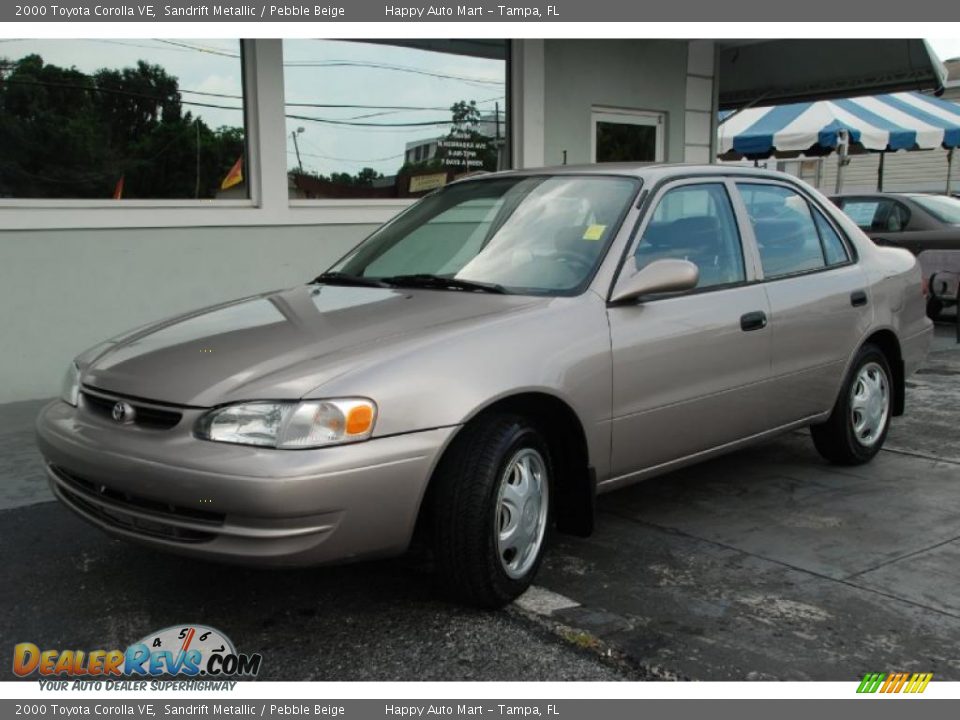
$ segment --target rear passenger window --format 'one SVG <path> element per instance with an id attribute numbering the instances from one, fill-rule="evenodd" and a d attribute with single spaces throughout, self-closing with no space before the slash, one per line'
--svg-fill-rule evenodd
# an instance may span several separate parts
<path id="1" fill-rule="evenodd" d="M 738 184 L 754 229 L 765 278 L 772 278 L 826 267 L 819 234 L 808 204 L 804 197 L 783 186 L 756 184 Z"/>
<path id="2" fill-rule="evenodd" d="M 645 230 L 636 250 L 636 261 L 638 269 L 658 259 L 686 259 L 697 265 L 700 271 L 698 288 L 736 283 L 746 280 L 740 238 L 729 196 L 721 183 L 709 184 L 685 185 L 668 191 L 662 198 Z"/>
<path id="3" fill-rule="evenodd" d="M 900 232 L 906 229 L 910 219 L 910 211 L 903 205 L 888 198 L 870 199 L 846 198 L 840 200 L 843 211 L 862 229 L 869 232 Z"/>
<path id="4" fill-rule="evenodd" d="M 879 201 L 842 200 L 842 210 L 862 229 L 869 230 L 873 227 L 875 220 L 880 214 L 878 212 L 880 205 Z"/>
<path id="5" fill-rule="evenodd" d="M 820 235 L 827 264 L 831 266 L 844 263 L 848 261 L 849 257 L 845 246 L 838 234 L 819 211 L 815 210 L 814 213 L 816 224 Z"/>

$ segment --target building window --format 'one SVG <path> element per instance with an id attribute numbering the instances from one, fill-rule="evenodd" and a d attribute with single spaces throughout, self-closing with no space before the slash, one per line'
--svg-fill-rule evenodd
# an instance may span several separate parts
<path id="1" fill-rule="evenodd" d="M 239 40 L 169 40 L 149 39 L 15 40 L 5 41 L 0 50 L 0 198 L 154 200 L 247 198 L 241 50 Z"/>
<path id="2" fill-rule="evenodd" d="M 664 162 L 664 140 L 663 135 L 664 117 L 662 113 L 613 109 L 600 109 L 594 108 L 592 114 L 592 160 L 597 163 L 612 162 Z"/>
<path id="3" fill-rule="evenodd" d="M 350 41 L 346 40 L 284 40 L 283 54 L 287 131 L 288 186 L 291 199 L 344 198 L 399 198 L 419 196 L 464 175 L 480 171 L 495 171 L 509 167 L 507 98 L 507 42 L 498 39 Z"/>

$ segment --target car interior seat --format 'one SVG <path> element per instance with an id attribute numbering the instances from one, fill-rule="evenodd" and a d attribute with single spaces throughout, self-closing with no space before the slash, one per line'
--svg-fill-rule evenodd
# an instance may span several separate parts
<path id="1" fill-rule="evenodd" d="M 738 266 L 729 242 L 725 241 L 719 219 L 709 214 L 651 223 L 647 228 L 636 253 L 637 267 L 642 267 L 658 259 L 673 258 L 686 259 L 697 265 L 700 271 L 699 286 L 723 284 L 736 281 L 738 274 Z"/>
<path id="2" fill-rule="evenodd" d="M 753 219 L 754 232 L 761 254 L 765 275 L 785 274 L 813 268 L 823 263 L 822 252 L 819 245 L 819 240 L 814 228 L 803 222 L 803 218 L 772 218 Z"/>

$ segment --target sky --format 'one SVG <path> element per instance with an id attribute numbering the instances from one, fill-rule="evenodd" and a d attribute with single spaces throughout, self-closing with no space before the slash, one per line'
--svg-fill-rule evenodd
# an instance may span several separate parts
<path id="1" fill-rule="evenodd" d="M 492 112 L 498 102 L 502 113 L 505 103 L 505 63 L 501 60 L 468 57 L 372 43 L 310 39 L 284 41 L 284 81 L 288 115 L 303 116 L 287 119 L 287 160 L 289 169 L 298 165 L 291 133 L 296 132 L 304 169 L 327 174 L 334 171 L 355 173 L 368 166 L 390 176 L 401 166 L 408 141 L 432 139 L 446 132 L 449 126 L 381 127 L 336 125 L 318 120 L 379 124 L 447 121 L 450 105 L 460 100 L 476 100 L 483 111 Z M 116 68 L 134 65 L 140 58 L 159 65 L 178 78 L 186 107 L 212 127 L 242 124 L 241 100 L 241 71 L 238 40 L 202 39 L 173 40 L 136 39 L 28 40 L 0 40 L 0 56 L 13 59 L 38 52 L 48 62 L 90 73 L 104 67 Z M 960 56 L 960 39 L 934 39 L 927 41 L 942 60 Z M 302 107 L 291 103 L 304 104 L 382 106 L 375 108 Z M 188 105 L 189 101 L 222 107 Z M 397 106 L 419 108 L 399 110 Z"/>
<path id="2" fill-rule="evenodd" d="M 960 39 L 929 39 L 927 42 L 929 43 L 939 58 L 943 61 L 960 57 Z"/>

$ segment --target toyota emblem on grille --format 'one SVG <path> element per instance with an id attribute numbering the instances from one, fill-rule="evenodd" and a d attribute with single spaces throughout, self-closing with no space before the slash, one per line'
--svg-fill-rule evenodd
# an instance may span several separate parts
<path id="1" fill-rule="evenodd" d="M 119 423 L 132 422 L 134 413 L 133 407 L 126 403 L 121 401 L 115 403 L 112 409 L 111 415 L 114 420 Z"/>

